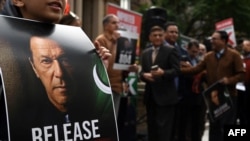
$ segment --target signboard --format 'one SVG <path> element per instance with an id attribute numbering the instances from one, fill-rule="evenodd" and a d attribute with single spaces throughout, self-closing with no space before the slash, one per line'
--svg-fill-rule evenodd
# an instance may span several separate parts
<path id="1" fill-rule="evenodd" d="M 107 5 L 107 14 L 114 14 L 118 17 L 120 21 L 120 25 L 119 25 L 122 30 L 119 31 L 121 35 L 121 39 L 118 40 L 118 42 L 121 42 L 122 38 L 128 38 L 131 42 L 134 49 L 132 56 L 128 55 L 123 55 L 121 51 L 123 47 L 123 46 L 118 45 L 117 48 L 118 53 L 117 51 L 116 59 L 114 67 L 117 69 L 119 68 L 123 70 L 127 70 L 129 66 L 129 62 L 131 64 L 135 63 L 136 59 L 136 56 L 139 56 L 139 50 L 140 48 L 139 43 L 139 39 L 141 31 L 142 15 L 139 13 L 129 10 L 123 9 L 120 7 L 116 5 L 109 3 Z M 129 91 L 133 94 L 136 94 L 137 92 L 133 90 L 137 90 L 137 77 L 133 74 L 129 74 L 127 81 L 129 85 L 129 87 L 133 92 Z"/>
<path id="2" fill-rule="evenodd" d="M 0 105 L 6 107 L 1 109 L 0 113 L 5 113 L 7 116 L 0 116 L 1 124 L 5 119 L 7 125 L 0 124 L 0 140 L 17 141 L 21 140 L 30 141 L 42 141 L 51 140 L 55 141 L 84 140 L 88 140 L 95 141 L 99 140 L 106 141 L 117 141 L 118 137 L 110 85 L 104 66 L 98 56 L 92 43 L 80 27 L 49 24 L 1 16 L 0 17 L 0 50 L 1 54 L 0 59 L 0 63 L 3 91 L 1 95 Z"/>
<path id="3" fill-rule="evenodd" d="M 235 34 L 233 20 L 233 18 L 230 18 L 223 20 L 216 23 L 215 26 L 216 26 L 216 30 L 223 30 L 227 32 L 229 37 L 228 42 L 228 44 L 232 46 L 232 47 L 236 47 L 237 45 Z"/>
<path id="4" fill-rule="evenodd" d="M 119 25 L 120 29 L 122 29 L 127 32 L 128 35 L 131 35 L 131 38 L 133 38 L 137 39 L 136 50 L 136 54 L 138 57 L 139 53 L 139 42 L 138 40 L 141 32 L 141 28 L 142 16 L 141 14 L 130 10 L 123 9 L 120 7 L 116 5 L 109 3 L 107 5 L 107 14 L 114 14 L 118 17 L 120 22 Z"/>
<path id="5" fill-rule="evenodd" d="M 135 62 L 136 53 L 136 49 L 137 39 L 138 39 L 135 34 L 120 30 L 121 31 L 117 31 L 120 33 L 120 38 L 118 38 L 117 43 L 117 49 L 115 62 L 113 67 L 114 69 L 123 70 L 128 70 L 130 65 L 134 64 Z"/>
<path id="6" fill-rule="evenodd" d="M 203 96 L 209 112 L 209 119 L 210 117 L 211 121 L 214 121 L 220 118 L 227 112 L 232 109 L 232 100 L 228 91 L 227 87 L 219 82 L 216 82 L 208 88 L 203 92 Z"/>

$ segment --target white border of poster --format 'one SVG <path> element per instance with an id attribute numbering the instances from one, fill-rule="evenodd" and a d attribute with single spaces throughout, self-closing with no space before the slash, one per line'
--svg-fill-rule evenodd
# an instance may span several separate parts
<path id="1" fill-rule="evenodd" d="M 119 30 L 120 37 L 117 42 L 118 42 L 117 49 L 117 51 L 115 61 L 113 68 L 115 69 L 122 70 L 128 70 L 130 65 L 134 64 L 135 62 L 136 50 L 136 46 L 138 39 L 138 35 L 139 34 L 126 31 Z M 129 42 L 129 47 L 125 47 L 127 46 L 124 44 L 124 39 Z"/>

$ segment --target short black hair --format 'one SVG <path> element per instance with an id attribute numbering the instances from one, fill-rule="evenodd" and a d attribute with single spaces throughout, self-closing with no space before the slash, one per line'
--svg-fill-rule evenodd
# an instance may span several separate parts
<path id="1" fill-rule="evenodd" d="M 199 42 L 196 40 L 192 40 L 188 43 L 187 48 L 188 49 L 189 49 L 193 47 L 193 46 L 199 48 Z"/>
<path id="2" fill-rule="evenodd" d="M 227 32 L 223 30 L 218 30 L 220 31 L 216 31 L 214 32 L 220 34 L 220 38 L 225 41 L 226 45 L 228 41 L 228 36 Z"/>
<path id="3" fill-rule="evenodd" d="M 165 23 L 164 26 L 164 30 L 168 30 L 166 29 L 170 26 L 177 26 L 178 27 L 177 23 L 173 21 L 169 21 Z"/>

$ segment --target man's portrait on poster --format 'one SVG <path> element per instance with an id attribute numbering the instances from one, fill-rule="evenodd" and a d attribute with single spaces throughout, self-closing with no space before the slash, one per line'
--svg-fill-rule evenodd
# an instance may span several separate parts
<path id="1" fill-rule="evenodd" d="M 78 36 L 67 37 L 60 34 L 60 30 L 56 33 L 53 25 L 49 25 L 37 26 L 41 23 L 37 23 L 38 25 L 22 27 L 29 28 L 27 33 L 17 39 L 22 32 L 17 32 L 15 35 L 2 37 L 0 33 L 0 40 L 5 41 L 1 50 L 6 52 L 1 59 L 1 65 L 5 79 L 5 85 L 9 119 L 9 131 L 11 140 L 16 141 L 20 139 L 27 140 L 96 140 L 101 139 L 107 141 L 116 141 L 116 128 L 111 96 L 110 94 L 106 94 L 96 86 L 96 82 L 93 78 L 93 69 L 96 65 L 98 77 L 108 77 L 99 70 L 105 69 L 94 48 L 90 50 L 91 42 L 85 41 L 82 42 Z M 21 31 L 26 29 L 19 29 L 17 22 L 17 29 L 12 29 Z M 72 43 L 66 40 L 77 41 Z M 2 62 L 8 62 L 7 66 Z M 63 30 L 68 29 L 63 26 Z M 8 67 L 13 65 L 13 69 Z M 101 97 L 102 101 L 98 101 Z"/>
<path id="2" fill-rule="evenodd" d="M 135 57 L 136 41 L 138 41 L 131 38 L 125 37 L 121 37 L 119 38 L 118 39 L 118 44 L 117 42 L 118 50 L 119 53 L 117 53 L 116 62 L 122 64 L 127 64 L 129 65 L 134 63 Z"/>
<path id="3" fill-rule="evenodd" d="M 208 103 L 208 106 L 210 118 L 214 121 L 214 120 L 218 119 L 223 116 L 225 112 L 229 111 L 232 107 L 230 100 L 231 100 L 229 95 L 230 94 L 226 93 L 226 89 L 225 86 L 218 85 L 221 87 L 217 88 L 219 87 L 210 90 L 206 92 L 206 96 L 205 101 L 209 102 Z"/>
<path id="4" fill-rule="evenodd" d="M 51 39 L 44 37 L 33 36 L 30 40 L 30 46 L 31 56 L 29 57 L 29 61 L 36 76 L 42 84 L 46 94 L 50 106 L 46 108 L 48 113 L 43 113 L 39 120 L 40 124 L 31 125 L 32 139 L 43 139 L 43 136 L 53 136 L 49 139 L 55 138 L 53 139 L 83 139 L 87 140 L 88 139 L 99 138 L 100 136 L 98 122 L 100 121 L 97 119 L 81 120 L 76 118 L 83 118 L 81 113 L 77 114 L 78 110 L 76 111 L 77 107 L 70 107 L 73 103 L 74 97 L 77 93 L 76 87 L 77 87 L 75 75 L 74 71 L 75 67 L 69 55 L 63 49 L 59 44 Z M 48 108 L 53 109 L 51 112 Z M 77 134 L 77 137 L 72 135 Z"/>

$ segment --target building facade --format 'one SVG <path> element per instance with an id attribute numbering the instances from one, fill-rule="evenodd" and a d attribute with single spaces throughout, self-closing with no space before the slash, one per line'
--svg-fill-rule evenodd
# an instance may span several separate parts
<path id="1" fill-rule="evenodd" d="M 106 7 L 107 3 L 112 3 L 118 5 L 120 5 L 120 1 L 122 0 L 69 0 L 70 6 L 72 11 L 78 15 L 81 18 L 82 22 L 82 27 L 84 31 L 88 36 L 91 40 L 92 40 L 103 31 L 102 26 L 102 20 L 106 13 Z M 133 10 L 141 4 L 146 4 L 144 3 L 150 4 L 150 0 L 130 0 L 131 9 Z"/>

